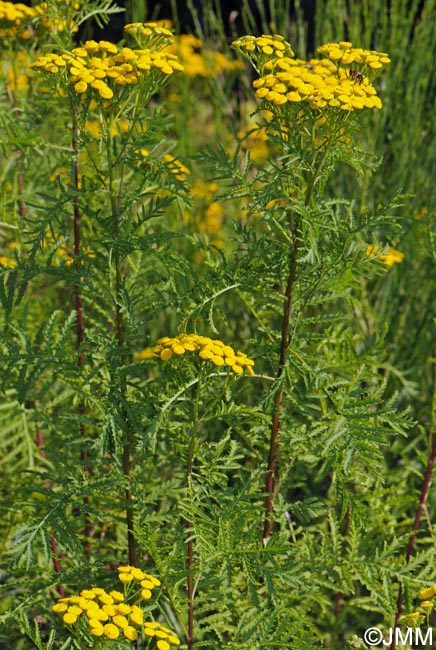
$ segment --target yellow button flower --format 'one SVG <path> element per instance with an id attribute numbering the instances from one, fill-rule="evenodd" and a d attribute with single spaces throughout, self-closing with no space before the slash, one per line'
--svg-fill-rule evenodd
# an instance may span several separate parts
<path id="1" fill-rule="evenodd" d="M 73 625 L 72 624 L 76 623 L 78 616 L 72 613 L 68 612 L 66 612 L 63 617 L 63 621 L 67 624 Z"/>
<path id="2" fill-rule="evenodd" d="M 111 623 L 106 623 L 103 628 L 103 632 L 106 637 L 110 639 L 116 639 L 118 638 L 120 633 L 120 629 L 115 625 Z"/>
<path id="3" fill-rule="evenodd" d="M 98 637 L 103 635 L 104 633 L 104 628 L 102 624 L 100 623 L 98 623 L 90 628 L 91 635 L 98 636 Z"/>
<path id="4" fill-rule="evenodd" d="M 167 641 L 163 640 L 159 640 L 156 645 L 159 650 L 170 650 L 171 646 L 170 645 Z"/>
<path id="5" fill-rule="evenodd" d="M 436 584 L 431 587 L 422 589 L 419 593 L 418 595 L 419 599 L 423 600 L 427 600 L 434 597 L 436 594 Z"/>
<path id="6" fill-rule="evenodd" d="M 127 626 L 123 628 L 123 635 L 128 639 L 132 641 L 136 641 L 138 637 L 138 633 L 136 629 L 131 626 Z"/>

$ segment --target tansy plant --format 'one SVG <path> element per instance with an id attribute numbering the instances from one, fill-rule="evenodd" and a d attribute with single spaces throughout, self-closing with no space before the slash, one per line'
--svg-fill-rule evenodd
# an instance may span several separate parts
<path id="1" fill-rule="evenodd" d="M 134 224 L 142 191 L 144 195 L 143 203 L 147 203 L 146 174 L 140 181 L 134 198 L 131 191 L 138 150 L 133 144 L 145 131 L 143 111 L 152 96 L 162 89 L 174 73 L 183 69 L 175 55 L 164 51 L 172 39 L 171 31 L 155 23 L 125 25 L 125 30 L 132 40 L 132 47 L 120 47 L 107 41 L 88 41 L 70 51 L 60 51 L 40 55 L 32 66 L 61 98 L 68 98 L 72 123 L 73 189 L 72 205 L 73 215 L 74 268 L 77 274 L 73 291 L 77 317 L 76 324 L 77 345 L 80 350 L 85 337 L 83 291 L 79 278 L 84 263 L 82 224 L 82 212 L 95 209 L 104 211 L 100 222 L 107 234 L 101 240 L 101 253 L 108 261 L 108 277 L 114 306 L 114 326 L 120 365 L 126 365 L 128 360 L 126 341 L 130 334 L 123 303 L 125 292 L 124 286 L 127 272 L 126 252 L 119 242 L 130 238 L 133 231 L 139 232 L 141 218 Z M 137 562 L 133 531 L 133 515 L 130 488 L 126 486 L 125 497 L 129 544 L 129 558 L 132 563 Z M 131 436 L 126 420 L 122 437 L 124 477 L 129 481 Z M 98 124 L 103 147 L 96 147 L 87 135 L 87 125 L 92 117 Z M 103 192 L 99 208 L 95 202 L 97 189 L 90 195 L 85 189 L 86 182 Z M 125 401 L 127 388 L 125 377 L 118 380 L 121 402 Z M 115 126 L 124 121 L 126 125 L 121 142 L 117 142 Z M 84 351 L 79 351 L 77 359 L 79 372 L 85 362 Z M 82 172 L 81 156 L 84 152 L 85 158 Z M 170 166 L 167 175 L 175 178 Z M 84 413 L 84 407 L 80 404 L 79 411 Z"/>
<path id="2" fill-rule="evenodd" d="M 319 318 L 325 310 L 324 305 L 339 297 L 344 276 L 358 274 L 362 249 L 357 240 L 359 225 L 351 222 L 343 202 L 325 199 L 322 192 L 340 160 L 362 169 L 362 156 L 353 152 L 352 137 L 358 125 L 358 114 L 365 109 L 380 109 L 382 104 L 373 83 L 380 70 L 391 61 L 387 54 L 353 47 L 351 42 L 330 43 L 317 48 L 321 58 L 305 61 L 295 58 L 289 44 L 280 35 L 242 36 L 232 46 L 251 62 L 259 76 L 251 82 L 266 118 L 265 131 L 278 149 L 277 159 L 251 179 L 247 168 L 244 176 L 235 170 L 235 194 L 248 196 L 250 212 L 261 213 L 264 225 L 256 237 L 270 239 L 259 260 L 258 274 L 261 268 L 277 288 L 277 297 L 267 301 L 266 309 L 258 302 L 266 288 L 260 277 L 256 311 L 260 326 L 264 328 L 269 314 L 281 312 L 274 341 L 278 347 L 275 369 L 275 387 L 271 394 L 271 412 L 270 440 L 265 487 L 266 495 L 263 534 L 264 545 L 268 543 L 272 533 L 274 501 L 281 480 L 279 469 L 282 429 L 291 426 L 293 396 L 301 381 L 318 386 L 321 413 L 330 420 L 327 398 L 337 416 L 344 417 L 328 387 L 335 373 L 326 372 L 331 378 L 324 383 L 322 365 L 318 356 L 319 377 L 307 378 L 313 371 L 309 348 L 298 341 L 301 323 L 309 318 L 314 325 L 318 318 L 315 308 L 319 300 Z M 245 245 L 250 246 L 248 236 L 241 230 Z M 352 443 L 348 453 L 353 457 L 357 450 Z M 368 255 L 376 248 L 368 248 Z M 274 358 L 272 349 L 269 358 Z"/>
<path id="3" fill-rule="evenodd" d="M 170 152 L 172 144 L 163 137 L 169 122 L 151 100 L 183 67 L 170 50 L 172 31 L 157 23 L 134 23 L 125 26 L 126 40 L 121 46 L 107 41 L 86 40 L 83 44 L 37 52 L 28 74 L 35 90 L 35 119 L 33 135 L 47 154 L 35 179 L 35 200 L 30 202 L 25 192 L 26 168 L 22 168 L 21 207 L 8 248 L 15 253 L 2 264 L 4 288 L 10 287 L 12 300 L 6 308 L 11 317 L 30 285 L 29 312 L 43 330 L 53 328 L 48 366 L 40 365 L 40 339 L 27 334 L 39 380 L 26 362 L 22 368 L 20 393 L 44 420 L 37 428 L 37 445 L 44 460 L 51 435 L 52 408 L 42 395 L 55 374 L 61 378 L 60 405 L 73 427 L 64 431 L 63 444 L 73 443 L 74 453 L 63 458 L 80 468 L 82 487 L 74 480 L 70 484 L 75 495 L 67 498 L 77 524 L 75 534 L 87 562 L 91 564 L 109 525 L 113 542 L 126 544 L 130 566 L 138 564 L 137 499 L 145 486 L 140 459 L 147 448 L 155 455 L 157 433 L 168 405 L 151 433 L 142 428 L 151 415 L 152 398 L 144 400 L 145 377 L 152 361 L 196 350 L 200 364 L 186 363 L 187 386 L 167 403 L 185 394 L 184 442 L 187 449 L 182 483 L 174 494 L 187 493 L 185 502 L 192 502 L 194 461 L 204 418 L 216 419 L 213 412 L 233 376 L 253 374 L 253 362 L 247 355 L 218 340 L 195 334 L 160 339 L 148 350 L 132 355 L 144 338 L 143 308 L 159 315 L 163 306 L 154 303 L 165 284 L 182 271 L 170 246 L 174 235 L 159 221 L 171 205 L 184 205 L 188 193 L 184 180 L 189 170 Z M 65 585 L 57 584 L 61 599 L 54 609 L 79 637 L 135 640 L 156 637 L 159 650 L 178 644 L 178 638 L 156 622 L 144 622 L 139 632 L 132 627 L 138 611 L 128 612 L 128 602 L 113 603 L 114 595 L 96 589 L 65 597 Z M 181 542 L 186 548 L 179 568 L 186 576 L 187 607 L 170 594 L 171 607 L 189 647 L 193 647 L 194 633 L 193 602 L 195 593 L 191 506 L 178 518 L 182 529 Z M 60 548 L 59 531 L 55 522 L 56 533 L 43 532 L 57 575 L 62 573 L 65 557 Z M 44 482 L 46 505 L 58 494 L 62 500 L 67 496 L 55 488 L 62 474 L 49 472 Z M 106 480 L 113 515 L 91 505 Z M 223 386 L 203 414 L 205 380 Z M 11 329 L 7 345 L 12 365 L 21 346 Z M 21 556 L 29 567 L 33 559 L 33 546 L 25 540 L 28 553 Z M 23 131 L 20 152 L 33 146 Z M 139 372 L 141 388 L 137 393 L 130 380 Z M 49 168 L 52 186 L 41 189 Z M 115 527 L 106 518 L 119 519 Z M 98 457 L 104 461 L 96 473 Z M 144 451 L 133 454 L 138 444 Z M 93 603 L 101 602 L 98 613 Z M 148 591 L 143 583 L 142 598 Z M 121 572 L 123 581 L 130 576 Z"/>
<path id="4" fill-rule="evenodd" d="M 229 377 L 228 369 L 236 376 L 244 373 L 254 376 L 254 361 L 241 351 L 236 351 L 230 346 L 218 339 L 192 334 L 181 334 L 175 337 L 161 337 L 156 344 L 135 354 L 136 359 L 164 361 L 170 363 L 178 358 L 182 360 L 185 372 L 179 372 L 178 381 L 182 380 L 182 386 L 162 407 L 155 428 L 155 436 L 171 416 L 167 412 L 173 411 L 178 423 L 179 432 L 183 432 L 186 437 L 182 442 L 186 447 L 186 453 L 181 454 L 186 458 L 186 480 L 187 504 L 184 509 L 184 525 L 186 529 L 187 551 L 187 597 L 188 601 L 187 644 L 189 649 L 194 648 L 195 629 L 194 624 L 196 610 L 194 606 L 196 587 L 201 575 L 197 562 L 197 552 L 194 541 L 196 536 L 194 520 L 197 516 L 196 501 L 200 500 L 201 486 L 203 482 L 202 475 L 207 466 L 195 468 L 196 456 L 205 457 L 199 451 L 204 442 L 199 439 L 201 433 L 206 431 L 207 427 L 216 426 L 217 416 L 221 415 L 225 394 L 229 389 L 229 383 L 221 380 Z M 199 365 L 189 364 L 187 359 L 183 358 L 186 353 L 198 353 Z M 214 368 L 219 372 L 211 372 L 210 368 Z"/>
<path id="5" fill-rule="evenodd" d="M 24 154 L 31 145 L 25 130 L 19 124 L 19 215 L 10 224 L 11 236 L 6 248 L 14 253 L 0 258 L 5 287 L 11 280 L 18 292 L 9 306 L 20 304 L 19 294 L 31 285 L 36 299 L 31 311 L 44 329 L 48 313 L 52 325 L 62 311 L 66 336 L 57 353 L 52 349 L 49 365 L 72 379 L 65 393 L 61 389 L 61 401 L 75 421 L 76 461 L 82 468 L 86 482 L 91 479 L 97 448 L 93 439 L 96 423 L 105 410 L 100 399 L 111 405 L 112 414 L 98 425 L 104 433 L 100 450 L 110 461 L 106 468 L 124 510 L 129 561 L 134 566 L 137 560 L 131 475 L 135 420 L 129 404 L 127 375 L 124 370 L 131 361 L 132 337 L 138 335 L 138 322 L 127 305 L 133 297 L 131 281 L 137 273 L 144 255 L 146 276 L 152 259 L 148 252 L 157 251 L 166 240 L 146 222 L 159 216 L 175 199 L 183 203 L 185 190 L 179 178 L 182 165 L 168 151 L 162 134 L 167 125 L 163 115 L 148 108 L 149 102 L 182 67 L 175 55 L 165 50 L 172 41 L 172 32 L 158 23 L 134 23 L 125 26 L 127 40 L 122 47 L 107 41 L 86 40 L 81 46 L 72 46 L 68 29 L 61 48 L 51 44 L 51 51 L 38 52 L 28 70 L 35 97 L 33 134 L 46 153 L 34 182 L 38 199 L 30 205 L 25 188 L 27 167 L 24 163 Z M 90 493 L 86 488 L 77 500 L 81 516 L 83 549 L 88 561 L 92 556 L 96 522 L 90 515 Z M 44 370 L 35 384 L 25 382 L 31 404 L 43 414 L 37 395 L 44 382 Z M 48 538 L 57 574 L 62 570 L 57 536 L 51 534 Z M 89 10 L 92 17 L 101 7 L 66 3 L 79 23 L 83 11 Z M 44 459 L 49 427 L 38 427 L 37 444 Z M 161 650 L 169 647 L 163 631 L 157 630 Z M 51 168 L 52 185 L 48 187 L 40 180 Z M 105 388 L 98 398 L 93 388 L 94 381 Z M 90 361 L 95 354 L 101 359 L 108 352 L 108 363 Z M 54 480 L 52 476 L 45 481 L 45 488 L 51 493 Z M 149 151 L 147 164 L 142 165 L 144 147 Z M 19 351 L 10 338 L 12 358 Z M 68 610 L 66 622 L 73 623 L 74 612 Z M 104 633 L 115 635 L 112 621 Z M 48 3 L 46 11 L 55 11 L 54 3 Z M 14 269 L 15 276 L 7 275 L 8 269 Z M 60 311 L 52 309 L 57 300 Z M 53 288 L 46 292 L 47 281 Z M 15 103 L 11 103 L 11 112 L 15 112 Z"/>
<path id="6" fill-rule="evenodd" d="M 367 210 L 338 190 L 344 165 L 368 176 L 378 165 L 358 145 L 358 128 L 367 113 L 381 114 L 383 99 L 377 80 L 390 56 L 343 41 L 325 44 L 308 61 L 294 57 L 292 46 L 281 35 L 242 36 L 233 43 L 234 60 L 199 68 L 200 45 L 191 39 L 175 39 L 168 23 L 127 23 L 121 43 L 87 37 L 72 43 L 76 27 L 106 3 L 47 2 L 46 40 L 31 40 L 44 21 L 16 5 L 14 47 L 25 41 L 25 82 L 5 69 L 5 111 L 1 119 L 5 190 L 0 235 L 2 390 L 8 401 L 0 410 L 7 431 L 26 431 L 30 461 L 14 464 L 18 451 L 8 448 L 8 476 L 19 483 L 22 505 L 11 504 L 4 522 L 7 551 L 5 581 L 14 597 L 21 586 L 20 606 L 37 614 L 35 631 L 22 619 L 20 624 L 38 650 L 60 647 L 93 648 L 209 649 L 319 648 L 321 641 L 343 648 L 346 633 L 331 642 L 339 614 L 348 622 L 361 621 L 365 610 L 391 616 L 392 550 L 372 516 L 383 500 L 384 450 L 410 426 L 395 397 L 386 393 L 384 339 L 366 328 L 365 287 L 382 275 L 395 279 L 407 260 L 397 246 L 396 204 Z M 194 160 L 185 159 L 168 107 L 182 101 L 170 93 L 176 76 L 211 80 L 227 71 L 240 73 L 241 122 L 233 135 L 234 146 L 204 148 Z M 183 94 L 182 116 L 205 110 L 203 103 Z M 238 113 L 229 96 L 216 114 Z M 109 572 L 119 565 L 120 589 L 112 585 Z M 197 143 L 186 123 L 179 137 Z M 375 583 L 375 568 L 384 575 L 383 587 Z M 374 552 L 374 540 L 382 540 L 383 553 Z M 246 58 L 255 71 L 241 69 Z"/>

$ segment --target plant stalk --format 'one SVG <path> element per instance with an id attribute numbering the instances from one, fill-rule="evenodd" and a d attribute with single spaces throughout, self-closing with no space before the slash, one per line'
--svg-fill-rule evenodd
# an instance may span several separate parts
<path id="1" fill-rule="evenodd" d="M 409 538 L 405 556 L 406 564 L 410 562 L 413 552 L 417 535 L 427 499 L 436 457 L 436 437 L 435 437 L 431 448 L 425 473 L 419 501 L 415 515 L 412 532 Z M 402 614 L 404 598 L 404 590 L 400 583 L 397 602 L 397 607 L 394 626 L 396 629 L 399 625 L 399 620 Z M 434 415 L 436 411 L 436 391 L 434 389 L 432 409 L 432 416 L 430 424 L 430 431 L 433 431 Z M 394 634 L 391 645 L 390 650 L 396 650 L 396 639 Z"/>
<path id="2" fill-rule="evenodd" d="M 124 422 L 124 432 L 122 462 L 123 460 L 123 471 L 126 482 L 126 486 L 124 495 L 125 499 L 125 503 L 129 564 L 133 566 L 137 566 L 137 556 L 136 543 L 134 535 L 134 519 L 133 498 L 131 488 L 131 452 L 132 440 L 127 411 L 124 410 L 123 418 Z M 117 246 L 114 253 L 116 280 L 115 292 L 116 298 L 116 326 L 118 347 L 121 353 L 120 362 L 121 366 L 127 365 L 127 358 L 125 350 L 125 342 L 126 338 L 124 318 L 121 307 L 122 291 L 122 271 L 121 267 L 122 263 L 120 252 Z M 127 390 L 126 377 L 122 376 L 120 383 L 120 389 L 122 397 L 125 401 Z M 119 234 L 119 213 L 115 215 L 116 231 L 116 238 Z"/>
<path id="3" fill-rule="evenodd" d="M 188 650 L 194 650 L 194 582 L 193 578 L 194 558 L 193 529 L 193 524 L 192 519 L 185 521 L 188 538 L 187 545 L 187 585 L 188 607 Z M 186 470 L 188 495 L 190 495 L 192 507 L 192 472 L 195 447 L 199 426 L 199 407 L 200 381 L 197 382 L 195 397 L 193 404 L 193 408 L 192 427 L 188 450 L 187 471 Z"/>
<path id="4" fill-rule="evenodd" d="M 59 554 L 55 537 L 53 533 L 49 533 L 49 541 L 52 554 L 53 567 L 56 574 L 60 574 L 62 570 L 61 559 Z M 43 431 L 38 425 L 36 431 L 36 444 L 39 450 L 39 454 L 41 458 L 45 458 L 46 456 L 44 448 L 44 442 Z M 60 597 L 65 597 L 65 590 L 63 585 L 58 585 L 57 590 Z M 45 486 L 47 490 L 51 490 L 51 482 L 49 478 L 45 478 Z M 40 407 L 39 402 L 35 400 L 34 406 L 37 411 Z"/>
<path id="5" fill-rule="evenodd" d="M 77 361 L 77 365 L 79 372 L 83 365 L 84 361 L 84 354 L 82 348 L 84 337 L 84 325 L 83 302 L 81 292 L 80 279 L 81 263 L 80 259 L 81 247 L 81 213 L 79 201 L 80 178 L 79 159 L 79 132 L 77 108 L 72 104 L 72 148 L 74 155 L 74 161 L 73 176 L 75 195 L 73 201 L 74 258 L 75 271 L 78 279 L 74 286 L 73 292 L 76 315 L 76 347 L 78 351 Z M 84 534 L 83 532 L 85 554 L 90 557 L 92 552 L 91 545 L 91 539 L 93 535 L 93 528 L 87 511 L 89 507 L 89 498 L 84 495 L 83 502 L 85 511 L 84 520 Z M 86 474 L 90 473 L 88 462 L 89 453 L 83 449 L 81 451 L 81 460 L 83 464 L 83 469 Z M 86 434 L 86 429 L 82 420 L 79 424 L 80 439 L 84 439 Z M 85 412 L 83 405 L 79 405 L 78 410 L 81 421 Z"/>
<path id="6" fill-rule="evenodd" d="M 270 441 L 266 478 L 265 516 L 263 530 L 263 546 L 267 545 L 271 536 L 273 525 L 274 498 L 279 477 L 281 415 L 284 392 L 283 382 L 281 382 L 275 398 L 274 412 L 271 426 Z M 279 364 L 276 377 L 277 381 L 281 379 L 288 356 L 291 339 L 290 320 L 293 297 L 293 291 L 296 279 L 296 274 L 298 254 L 299 234 L 293 211 L 291 211 L 289 217 L 289 228 L 291 236 L 292 246 L 290 254 L 289 270 L 283 306 L 282 326 L 281 335 Z M 305 207 L 310 205 L 315 185 L 321 170 L 325 163 L 333 139 L 330 138 L 315 165 L 307 181 L 304 201 Z"/>
<path id="7" fill-rule="evenodd" d="M 269 452 L 267 467 L 266 480 L 265 517 L 263 531 L 263 545 L 267 545 L 271 536 L 273 524 L 272 519 L 276 487 L 279 477 L 280 442 L 279 437 L 281 426 L 281 414 L 284 391 L 283 382 L 278 390 L 275 398 L 274 413 L 271 428 Z M 277 373 L 277 380 L 281 379 L 287 358 L 291 339 L 289 329 L 294 286 L 296 278 L 296 268 L 298 252 L 298 240 L 294 216 L 291 211 L 289 222 L 292 240 L 292 248 L 290 255 L 289 269 L 283 309 L 279 365 Z"/>
<path id="8" fill-rule="evenodd" d="M 126 350 L 126 325 L 122 309 L 123 285 L 122 258 L 117 242 L 120 236 L 120 226 L 121 204 L 123 181 L 123 170 L 121 170 L 119 188 L 115 191 L 110 136 L 108 136 L 106 143 L 107 160 L 109 171 L 109 184 L 113 230 L 115 245 L 114 255 L 115 277 L 115 322 L 118 348 L 120 353 L 120 366 L 125 367 L 128 362 L 128 356 Z M 124 425 L 123 436 L 123 447 L 122 458 L 123 472 L 126 482 L 124 496 L 127 530 L 127 537 L 129 564 L 137 567 L 137 551 L 134 533 L 134 514 L 133 497 L 131 487 L 131 450 L 133 442 L 127 411 L 124 407 L 122 417 Z M 127 386 L 126 377 L 122 375 L 119 386 L 122 399 L 125 403 L 127 396 Z"/>

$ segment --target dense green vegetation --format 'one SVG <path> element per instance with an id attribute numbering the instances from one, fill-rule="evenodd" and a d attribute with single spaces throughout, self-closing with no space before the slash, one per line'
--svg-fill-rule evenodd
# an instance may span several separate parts
<path id="1" fill-rule="evenodd" d="M 378 2 L 328 0 L 318 4 L 311 30 L 299 2 L 292 13 L 287 0 L 243 4 L 243 36 L 226 24 L 218 3 L 205 2 L 201 17 L 188 1 L 196 34 L 181 34 L 177 3 L 173 3 L 173 24 L 154 23 L 146 2 L 128 3 L 122 43 L 93 40 L 93 20 L 103 27 L 119 10 L 109 2 L 49 2 L 31 8 L 0 2 L 1 65 L 0 164 L 0 327 L 0 459 L 2 474 L 0 645 L 7 650 L 66 648 L 251 649 L 366 648 L 367 628 L 378 628 L 387 640 L 393 627 L 429 629 L 433 620 L 434 513 L 432 473 L 435 456 L 435 267 L 436 257 L 435 158 L 435 0 Z"/>

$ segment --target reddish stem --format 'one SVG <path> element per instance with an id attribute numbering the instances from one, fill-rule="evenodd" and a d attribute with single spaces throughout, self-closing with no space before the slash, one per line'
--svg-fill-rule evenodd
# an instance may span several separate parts
<path id="1" fill-rule="evenodd" d="M 187 563 L 188 573 L 188 581 L 187 585 L 188 589 L 188 650 L 193 650 L 194 646 L 194 599 L 193 576 L 193 541 L 191 537 L 192 533 L 192 523 L 187 522 L 188 535 L 190 536 L 188 543 L 188 559 Z"/>
<path id="2" fill-rule="evenodd" d="M 271 428 L 269 452 L 266 477 L 265 517 L 263 531 L 263 543 L 266 547 L 271 536 L 273 524 L 272 519 L 276 486 L 279 478 L 279 467 L 280 445 L 279 437 L 281 426 L 281 416 L 284 388 L 280 387 L 276 394 L 274 412 Z M 290 255 L 289 271 L 283 308 L 279 366 L 277 373 L 277 380 L 281 378 L 287 358 L 291 337 L 289 329 L 294 284 L 296 279 L 296 268 L 298 248 L 298 242 L 293 214 L 290 213 L 290 228 L 292 236 L 292 248 Z"/>
<path id="3" fill-rule="evenodd" d="M 415 516 L 411 535 L 410 535 L 406 551 L 406 564 L 408 564 L 412 555 L 417 535 L 428 494 L 433 469 L 436 456 L 436 439 L 435 437 L 432 447 L 427 466 L 422 487 L 419 501 Z M 402 613 L 402 609 L 404 600 L 404 592 L 401 584 L 400 583 L 397 604 L 397 608 L 394 627 L 398 627 L 400 618 Z M 391 650 L 396 650 L 396 640 L 394 634 L 391 646 Z"/>

